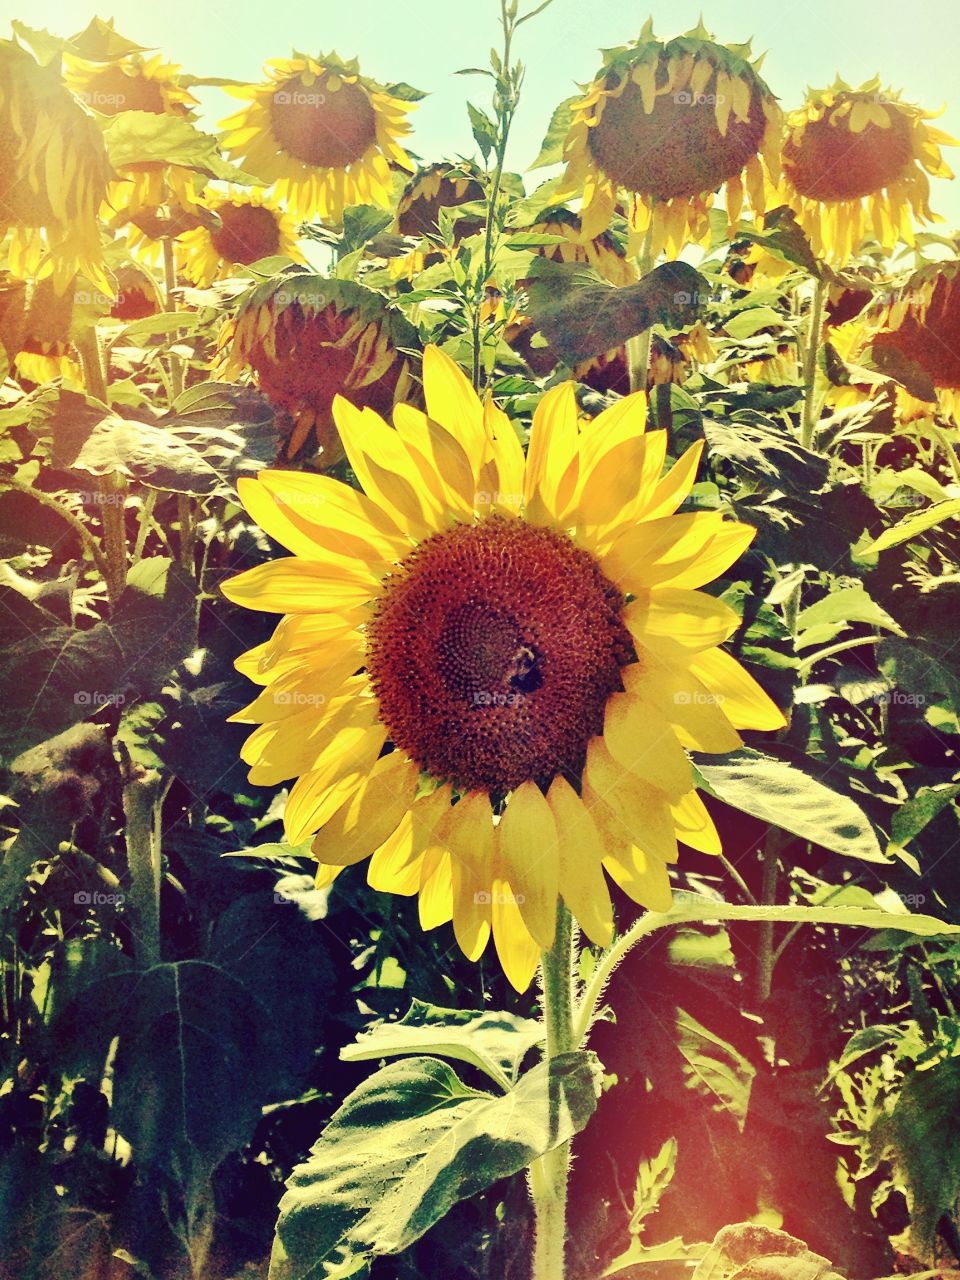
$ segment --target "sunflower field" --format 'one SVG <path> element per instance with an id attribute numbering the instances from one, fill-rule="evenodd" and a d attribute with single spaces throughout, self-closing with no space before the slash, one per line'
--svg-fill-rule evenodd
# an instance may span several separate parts
<path id="1" fill-rule="evenodd" d="M 956 141 L 894 84 L 835 82 L 783 101 L 754 50 L 702 25 L 674 36 L 626 18 L 621 47 L 583 54 L 582 84 L 544 120 L 542 150 L 514 173 L 507 150 L 547 1 L 495 0 L 489 65 L 468 67 L 449 155 L 417 150 L 417 87 L 372 79 L 362 61 L 316 50 L 267 60 L 258 83 L 188 73 L 99 17 L 69 38 L 14 21 L 0 59 L 0 1280 L 927 1280 L 960 1275 L 960 242 L 937 211 Z"/>

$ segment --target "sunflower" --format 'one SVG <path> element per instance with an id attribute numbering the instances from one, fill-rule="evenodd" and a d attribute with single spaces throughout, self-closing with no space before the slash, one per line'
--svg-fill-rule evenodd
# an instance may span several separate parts
<path id="1" fill-rule="evenodd" d="M 411 279 L 426 267 L 442 260 L 442 239 L 439 220 L 440 210 L 485 200 L 486 194 L 477 167 L 465 162 L 460 164 L 438 163 L 419 170 L 405 186 L 398 201 L 395 225 L 397 234 L 435 243 L 438 249 L 432 253 L 419 248 L 390 260 L 389 267 L 391 277 Z M 483 217 L 468 214 L 455 220 L 452 229 L 454 246 L 481 231 L 484 225 Z"/>
<path id="2" fill-rule="evenodd" d="M 117 291 L 115 300 L 110 312 L 112 318 L 130 322 L 156 314 L 164 310 L 164 300 L 159 287 L 152 274 L 138 263 L 130 261 L 116 270 Z"/>
<path id="3" fill-rule="evenodd" d="M 112 62 L 94 63 L 68 54 L 65 58 L 64 74 L 67 84 L 90 109 L 109 119 L 131 111 L 189 119 L 198 100 L 179 82 L 181 67 L 164 61 L 160 55 L 146 60 L 134 52 Z M 171 202 L 190 208 L 196 204 L 196 174 L 183 166 L 147 162 L 121 167 L 107 194 L 107 218 L 114 225 L 129 221 L 142 213 L 150 213 Z"/>
<path id="4" fill-rule="evenodd" d="M 903 359 L 917 367 L 929 380 L 935 392 L 935 401 L 926 402 L 926 417 L 938 412 L 960 426 L 960 261 L 927 264 L 915 272 L 871 320 L 869 338 L 875 364 L 883 365 L 885 357 L 893 362 L 892 373 L 896 374 L 895 363 Z M 905 391 L 897 393 L 905 416 L 912 418 L 923 416 L 924 402 Z"/>
<path id="5" fill-rule="evenodd" d="M 64 289 L 79 269 L 99 288 L 110 293 L 110 284 L 103 267 L 98 213 L 111 171 L 100 131 L 93 119 L 62 85 L 56 62 L 41 67 L 28 52 L 12 41 L 0 41 L 0 238 L 10 231 L 6 262 L 13 274 L 25 278 L 51 274 L 58 289 Z"/>
<path id="6" fill-rule="evenodd" d="M 255 188 L 249 190 L 231 188 L 225 192 L 205 192 L 203 205 L 218 218 L 219 225 L 214 227 L 199 226 L 181 236 L 177 241 L 178 262 L 184 277 L 205 288 L 217 279 L 229 277 L 237 266 L 245 266 L 268 257 L 281 256 L 303 262 L 303 257 L 297 246 L 298 223 L 276 199 Z"/>
<path id="7" fill-rule="evenodd" d="M 888 252 L 900 241 L 914 244 L 913 217 L 922 223 L 937 220 L 929 206 L 929 175 L 946 178 L 954 176 L 942 159 L 941 145 L 956 145 L 955 140 L 927 123 L 933 116 L 890 91 L 882 92 L 876 78 L 855 90 L 838 80 L 830 89 L 811 91 L 804 106 L 787 117 L 782 158 L 783 177 L 780 197 L 792 205 L 817 254 L 839 263 L 846 262 L 868 237 Z"/>
<path id="8" fill-rule="evenodd" d="M 267 62 L 265 83 L 229 88 L 228 92 L 250 103 L 222 124 L 227 131 L 223 145 L 251 173 L 272 185 L 295 216 L 338 223 L 346 206 L 368 204 L 389 207 L 392 193 L 391 164 L 408 171 L 412 165 L 399 140 L 411 131 L 406 116 L 412 103 L 391 94 L 388 89 L 359 74 L 356 62 L 343 63 L 333 55 L 307 56 L 295 52 L 292 58 Z"/>
<path id="9" fill-rule="evenodd" d="M 755 531 L 713 513 L 674 514 L 694 482 L 701 446 L 690 449 L 664 477 L 665 432 L 645 433 L 644 398 L 630 396 L 589 423 L 579 423 L 572 383 L 549 390 L 536 409 L 526 459 L 513 424 L 490 400 L 482 405 L 458 366 L 433 347 L 423 355 L 427 414 L 399 405 L 392 429 L 376 414 L 339 397 L 333 408 L 347 457 L 364 493 L 328 477 L 277 471 L 240 484 L 251 518 L 293 554 L 231 578 L 223 590 L 234 603 L 283 616 L 271 640 L 241 656 L 238 667 L 264 689 L 235 719 L 257 726 L 241 752 L 256 785 L 295 780 L 284 811 L 287 839 L 311 842 L 321 885 L 369 856 L 368 880 L 377 890 L 418 896 L 423 927 L 451 923 L 466 956 L 479 958 L 491 934 L 508 979 L 523 991 L 554 934 L 558 897 L 562 897 L 594 943 L 609 943 L 614 923 L 606 874 L 637 902 L 660 911 L 671 903 L 668 870 L 680 841 L 707 853 L 720 853 L 718 835 L 699 796 L 685 748 L 724 753 L 741 744 L 737 728 L 778 728 L 784 718 L 760 688 L 720 646 L 740 624 L 730 606 L 699 589 L 739 558 Z"/>
<path id="10" fill-rule="evenodd" d="M 615 236 L 608 229 L 587 240 L 583 239 L 581 218 L 562 205 L 545 209 L 533 225 L 513 229 L 524 234 L 562 237 L 562 241 L 533 247 L 529 251 L 535 255 L 557 262 L 573 262 L 588 265 L 605 280 L 618 287 L 635 282 L 638 273 Z M 557 365 L 557 357 L 548 345 L 536 340 L 537 331 L 531 319 L 518 310 L 511 315 L 504 331 L 504 339 L 511 348 L 522 357 L 537 377 L 547 376 Z M 608 355 L 613 360 L 617 354 L 611 351 Z M 519 280 L 518 285 L 523 288 L 524 280 Z"/>
<path id="11" fill-rule="evenodd" d="M 224 377 L 234 377 L 245 368 L 253 369 L 260 387 L 273 404 L 288 415 L 291 431 L 285 450 L 289 457 L 299 452 L 313 432 L 324 455 L 324 465 L 330 465 L 343 456 L 330 409 L 337 394 L 349 395 L 356 404 L 384 412 L 412 392 L 410 351 L 418 347 L 416 332 L 403 317 L 389 308 L 381 295 L 352 282 L 326 278 L 305 269 L 295 269 L 253 287 L 242 299 L 235 317 L 226 327 L 221 342 L 225 352 Z"/>
<path id="12" fill-rule="evenodd" d="M 659 385 L 680 384 L 690 375 L 693 359 L 705 361 L 713 359 L 714 354 L 709 337 L 704 327 L 698 324 L 687 333 L 678 333 L 669 335 L 654 334 L 651 338 L 647 374 L 647 391 Z M 572 378 L 603 394 L 628 395 L 630 390 L 630 370 L 626 347 L 619 347 L 577 364 L 572 369 Z"/>
<path id="13" fill-rule="evenodd" d="M 82 375 L 76 352 L 71 342 L 71 330 L 76 293 L 76 280 L 59 289 L 50 276 L 25 287 L 22 318 L 13 364 L 17 377 L 23 381 L 40 386 L 60 378 L 67 378 L 82 384 Z"/>
<path id="14" fill-rule="evenodd" d="M 776 179 L 781 118 L 779 106 L 749 59 L 749 45 L 725 47 L 716 43 L 702 26 L 666 43 L 656 40 L 649 21 L 635 44 L 607 52 L 604 65 L 581 99 L 572 102 L 570 127 L 563 147 L 567 167 L 560 195 L 583 195 L 583 235 L 589 238 L 609 225 L 621 191 L 631 194 L 631 229 L 635 238 L 651 232 L 650 251 L 655 256 L 665 248 L 677 252 L 689 241 L 706 243 L 711 235 L 709 213 L 714 194 L 724 185 L 730 224 L 739 221 L 746 187 L 754 213 L 762 213 L 765 205 L 763 158 L 770 176 Z"/>

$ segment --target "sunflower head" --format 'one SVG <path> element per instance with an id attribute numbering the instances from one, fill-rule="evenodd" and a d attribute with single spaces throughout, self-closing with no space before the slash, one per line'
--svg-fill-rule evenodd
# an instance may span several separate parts
<path id="1" fill-rule="evenodd" d="M 530 252 L 556 262 L 577 262 L 589 265 L 604 279 L 616 286 L 628 285 L 637 279 L 637 270 L 626 254 L 624 247 L 609 229 L 598 232 L 595 236 L 585 240 L 580 216 L 563 206 L 555 206 L 545 210 L 533 225 L 517 229 L 529 234 L 539 234 L 562 237 L 562 242 L 533 248 Z"/>
<path id="2" fill-rule="evenodd" d="M 411 130 L 406 117 L 416 93 L 404 87 L 404 99 L 360 73 L 355 62 L 344 63 L 333 54 L 313 57 L 296 53 L 292 58 L 268 62 L 266 82 L 229 89 L 248 105 L 224 122 L 226 147 L 244 169 L 276 187 L 277 194 L 297 217 L 340 222 L 345 207 L 357 204 L 390 205 L 392 191 L 391 164 L 409 171 L 411 162 L 399 142 Z"/>
<path id="3" fill-rule="evenodd" d="M 292 554 L 245 572 L 223 588 L 233 602 L 283 616 L 273 638 L 238 660 L 262 692 L 236 719 L 255 727 L 242 752 L 256 784 L 293 783 L 284 815 L 289 840 L 311 839 L 320 883 L 329 884 L 344 867 L 369 858 L 368 880 L 377 890 L 418 896 L 424 928 L 451 923 L 463 952 L 475 960 L 492 935 L 506 975 L 522 991 L 554 935 L 558 899 L 564 899 L 594 943 L 609 943 L 614 926 L 608 876 L 634 900 L 659 911 L 671 901 L 668 870 L 682 842 L 709 854 L 721 851 L 684 749 L 729 752 L 740 744 L 738 728 L 777 728 L 784 719 L 747 673 L 720 646 L 738 626 L 739 616 L 701 587 L 738 559 L 754 532 L 713 513 L 675 514 L 695 481 L 700 445 L 688 451 L 664 476 L 665 432 L 645 432 L 644 397 L 632 397 L 588 422 L 580 422 L 571 382 L 549 390 L 536 408 L 525 458 L 516 427 L 492 401 L 482 404 L 459 368 L 434 347 L 423 358 L 427 414 L 405 404 L 394 408 L 394 426 L 338 397 L 333 408 L 347 457 L 363 493 L 328 476 L 270 470 L 240 485 L 247 512 Z"/>
<path id="4" fill-rule="evenodd" d="M 84 104 L 99 114 L 110 117 L 129 111 L 138 111 L 153 114 L 188 116 L 198 100 L 179 81 L 180 66 L 163 61 L 161 54 L 147 60 L 135 53 L 104 63 L 95 63 L 69 54 L 65 56 L 64 75 L 67 84 Z"/>
<path id="5" fill-rule="evenodd" d="M 202 206 L 213 215 L 213 225 L 202 224 L 183 234 L 177 241 L 178 264 L 186 278 L 203 287 L 232 274 L 238 266 L 246 266 L 266 258 L 280 256 L 301 262 L 303 258 L 297 246 L 298 223 L 275 198 L 256 188 L 232 188 L 224 192 L 206 191 Z"/>
<path id="6" fill-rule="evenodd" d="M 79 383 L 81 379 L 81 372 L 71 340 L 74 306 L 78 293 L 75 279 L 62 289 L 58 288 L 51 277 L 46 277 L 27 285 L 21 301 L 22 315 L 12 364 L 18 377 L 22 381 L 39 386 L 59 378 L 70 378 Z"/>
<path id="7" fill-rule="evenodd" d="M 960 423 L 960 261 L 927 264 L 914 273 L 882 308 L 870 316 L 870 343 L 875 361 L 882 363 L 887 353 L 895 361 L 903 359 L 918 367 L 933 385 L 939 410 L 954 422 Z"/>
<path id="8" fill-rule="evenodd" d="M 440 238 L 439 213 L 442 208 L 451 208 L 485 199 L 485 189 L 473 165 L 438 163 L 419 170 L 406 185 L 398 201 L 396 223 L 397 232 L 402 235 L 436 241 Z M 453 226 L 454 240 L 458 242 L 480 232 L 483 225 L 482 218 L 467 215 L 456 220 Z"/>
<path id="9" fill-rule="evenodd" d="M 42 66 L 18 44 L 0 41 L 0 234 L 11 231 L 8 260 L 11 271 L 23 277 L 51 274 L 59 288 L 63 288 L 79 268 L 106 292 L 110 287 L 103 269 L 98 213 L 111 172 L 100 130 L 94 120 L 63 86 L 56 63 Z M 51 163 L 55 164 L 57 181 L 49 181 Z"/>
<path id="10" fill-rule="evenodd" d="M 237 312 L 223 334 L 225 376 L 234 376 L 246 368 L 253 371 L 260 387 L 276 408 L 286 413 L 291 428 L 286 450 L 288 457 L 299 453 L 313 433 L 326 466 L 343 457 L 331 412 L 334 397 L 345 394 L 356 404 L 387 412 L 396 400 L 412 394 L 411 354 L 417 347 L 416 331 L 375 292 L 348 281 L 327 278 L 306 270 L 293 270 L 255 286 L 243 298 Z"/>
<path id="11" fill-rule="evenodd" d="M 138 263 L 130 261 L 116 271 L 117 290 L 116 297 L 110 312 L 111 317 L 126 322 L 130 322 L 160 313 L 164 308 L 164 302 L 154 275 Z"/>
<path id="12" fill-rule="evenodd" d="M 830 89 L 810 91 L 805 106 L 787 116 L 782 157 L 783 177 L 781 196 L 792 205 L 816 252 L 836 262 L 846 262 L 867 239 L 873 239 L 887 252 L 901 240 L 913 243 L 912 217 L 923 223 L 935 219 L 929 205 L 929 175 L 947 178 L 954 176 L 942 159 L 941 146 L 956 144 L 948 135 L 928 124 L 933 115 L 909 103 L 874 79 L 854 90 L 839 80 Z"/>
<path id="13" fill-rule="evenodd" d="M 755 213 L 764 210 L 764 178 L 761 155 L 775 174 L 780 128 L 780 109 L 750 59 L 749 46 L 724 46 L 716 43 L 702 27 L 666 43 L 656 39 L 649 22 L 634 45 L 607 52 L 606 61 L 583 97 L 572 104 L 571 124 L 563 150 L 567 164 L 564 191 L 584 193 L 584 234 L 589 238 L 608 225 L 621 191 L 632 196 L 631 228 L 639 235 L 652 226 L 654 252 L 667 247 L 677 252 L 689 240 L 703 241 L 710 235 L 709 210 L 713 194 L 725 185 L 730 221 L 740 218 L 745 184 Z"/>

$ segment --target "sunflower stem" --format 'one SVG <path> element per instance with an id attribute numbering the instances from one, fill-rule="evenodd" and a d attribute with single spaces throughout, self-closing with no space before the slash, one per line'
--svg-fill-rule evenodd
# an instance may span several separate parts
<path id="1" fill-rule="evenodd" d="M 533 1280 L 564 1280 L 565 1264 L 567 1187 L 572 1145 L 567 1141 L 548 1152 L 530 1167 L 530 1188 L 535 1212 L 536 1228 Z M 543 1012 L 546 1034 L 546 1060 L 548 1064 L 562 1054 L 572 1051 L 578 1045 L 574 1022 L 574 931 L 570 911 L 559 901 L 554 946 L 542 955 Z M 552 1094 L 549 1101 L 551 1109 L 558 1104 Z M 551 1115 L 551 1127 L 557 1123 L 559 1118 Z"/>
<path id="2" fill-rule="evenodd" d="M 162 240 L 165 304 L 169 311 L 176 310 L 175 292 L 177 285 L 176 263 L 172 240 L 168 236 Z M 184 390 L 184 366 L 179 356 L 170 352 L 170 374 L 172 386 L 172 399 L 176 399 Z M 174 333 L 174 340 L 179 334 Z"/>
<path id="3" fill-rule="evenodd" d="M 816 280 L 810 316 L 810 324 L 805 357 L 804 380 L 804 394 L 801 425 L 801 443 L 804 448 L 812 448 L 815 426 L 815 389 L 826 288 L 826 281 L 822 277 Z"/>
<path id="4" fill-rule="evenodd" d="M 629 381 L 630 392 L 646 391 L 653 330 L 649 327 L 643 332 L 628 339 L 626 345 Z M 652 271 L 654 264 L 654 256 L 652 251 L 653 237 L 653 219 L 644 235 L 642 247 L 637 261 L 641 280 Z"/>

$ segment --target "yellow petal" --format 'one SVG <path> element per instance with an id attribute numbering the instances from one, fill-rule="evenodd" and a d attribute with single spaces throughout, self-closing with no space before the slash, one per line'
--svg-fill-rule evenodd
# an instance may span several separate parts
<path id="1" fill-rule="evenodd" d="M 718 855 L 722 854 L 722 846 L 719 835 L 702 799 L 696 791 L 693 790 L 671 803 L 670 807 L 677 837 L 684 843 L 705 854 Z"/>
<path id="2" fill-rule="evenodd" d="M 628 861 L 610 857 L 606 858 L 604 864 L 613 879 L 630 898 L 649 910 L 663 912 L 668 911 L 672 903 L 672 895 L 667 867 L 655 858 L 644 859 L 638 851 L 632 851 L 633 855 Z"/>
<path id="3" fill-rule="evenodd" d="M 612 837 L 611 845 L 604 848 L 604 855 L 613 854 L 622 857 L 624 849 L 634 845 L 663 863 L 675 862 L 678 856 L 669 799 L 685 794 L 690 789 L 692 774 L 687 764 L 684 785 L 669 795 L 660 788 L 621 766 L 602 740 L 594 738 L 588 749 L 584 778 L 584 803 L 601 831 Z"/>
<path id="4" fill-rule="evenodd" d="M 440 833 L 450 802 L 450 786 L 442 786 L 430 794 L 421 796 L 407 806 L 394 830 L 383 842 L 373 855 L 368 872 L 368 883 L 378 891 L 411 895 L 419 890 L 425 860 L 434 853 L 441 851 Z"/>
<path id="5" fill-rule="evenodd" d="M 559 874 L 560 894 L 586 934 L 596 944 L 606 946 L 612 941 L 614 924 L 612 907 L 602 867 L 603 851 L 597 829 L 586 807 L 568 782 L 559 773 L 551 784 L 547 796 L 559 839 Z"/>
<path id="6" fill-rule="evenodd" d="M 497 856 L 505 877 L 515 890 L 520 913 L 530 933 L 544 950 L 553 944 L 556 919 L 559 869 L 557 834 L 552 811 L 539 788 L 532 780 L 524 783 L 511 794 L 497 829 Z"/>
<path id="7" fill-rule="evenodd" d="M 676 510 L 688 495 L 696 479 L 696 474 L 705 445 L 704 441 L 698 441 L 685 451 L 666 475 L 661 478 L 651 492 L 649 500 L 638 512 L 638 517 L 647 520 L 671 514 Z"/>
<path id="8" fill-rule="evenodd" d="M 477 959 L 484 949 L 490 933 L 491 915 L 491 888 L 494 876 L 494 830 L 492 812 L 488 796 L 482 792 L 470 792 L 449 810 L 439 835 L 443 842 L 450 850 L 453 858 L 454 930 L 459 945 L 469 959 Z"/>
<path id="9" fill-rule="evenodd" d="M 689 789 L 691 780 L 690 764 L 669 721 L 656 704 L 632 693 L 615 693 L 608 699 L 605 712 L 603 740 L 610 754 L 620 767 L 672 795 L 678 795 Z M 588 750 L 588 756 L 600 739 L 593 739 Z"/>
<path id="10" fill-rule="evenodd" d="M 442 425 L 463 447 L 474 466 L 478 468 L 482 459 L 484 440 L 482 405 L 475 391 L 463 372 L 451 358 L 435 346 L 429 345 L 424 349 L 423 360 L 424 392 L 429 415 Z"/>
<path id="11" fill-rule="evenodd" d="M 241 758 L 250 765 L 250 780 L 256 785 L 273 785 L 308 772 L 316 766 L 320 757 L 340 734 L 347 729 L 366 729 L 377 721 L 377 708 L 374 698 L 359 695 L 356 685 L 347 688 L 347 696 L 339 696 L 320 708 L 308 707 L 289 716 L 261 724 L 242 745 Z"/>
<path id="12" fill-rule="evenodd" d="M 354 562 L 349 570 L 316 561 L 288 557 L 265 562 L 221 584 L 222 593 L 234 603 L 260 611 L 289 614 L 321 612 L 328 610 L 350 609 L 371 599 L 378 589 L 378 581 L 360 561 Z"/>
<path id="13" fill-rule="evenodd" d="M 454 906 L 451 855 L 447 851 L 438 849 L 433 851 L 434 857 L 426 856 L 422 870 L 418 904 L 418 910 L 421 927 L 425 932 L 446 923 L 452 919 Z"/>
<path id="14" fill-rule="evenodd" d="M 539 498 L 547 516 L 554 516 L 553 501 L 560 481 L 576 451 L 578 426 L 576 401 L 572 383 L 563 383 L 546 392 L 539 402 L 534 413 L 528 450 L 524 488 L 525 499 L 528 507 L 536 507 L 535 499 Z"/>
<path id="15" fill-rule="evenodd" d="M 782 728 L 787 724 L 784 715 L 751 675 L 747 673 L 735 658 L 721 649 L 710 649 L 697 655 L 690 661 L 690 669 L 714 695 L 722 699 L 722 707 L 726 716 L 738 729 L 774 730 Z"/>
<path id="16" fill-rule="evenodd" d="M 540 961 L 540 949 L 527 928 L 522 917 L 510 884 L 502 880 L 494 880 L 492 895 L 492 927 L 496 949 L 506 977 L 518 992 L 523 993 L 528 987 Z"/>
<path id="17" fill-rule="evenodd" d="M 669 587 L 657 587 L 626 606 L 622 618 L 636 642 L 642 645 L 649 641 L 667 640 L 691 650 L 706 650 L 728 639 L 740 625 L 740 618 L 730 607 L 720 600 L 701 592 Z"/>
<path id="18" fill-rule="evenodd" d="M 419 769 L 401 753 L 395 751 L 377 759 L 367 777 L 362 778 L 342 804 L 328 816 L 324 815 L 322 826 L 315 836 L 312 847 L 313 855 L 319 862 L 332 865 L 351 865 L 370 855 L 391 836 L 414 801 L 419 778 Z"/>
<path id="19" fill-rule="evenodd" d="M 326 818 L 325 804 L 330 790 L 351 774 L 370 772 L 385 740 L 386 732 L 383 726 L 377 723 L 363 728 L 351 727 L 342 730 L 317 760 L 315 767 L 298 778 L 288 797 L 284 818 L 286 838 L 290 844 L 299 844 L 309 835 L 313 835 Z"/>
<path id="20" fill-rule="evenodd" d="M 739 749 L 743 742 L 724 712 L 722 695 L 713 693 L 687 669 L 669 668 L 644 650 L 639 661 L 624 670 L 624 683 L 628 692 L 657 707 L 674 730 L 681 745 L 688 750 L 722 754 Z"/>

